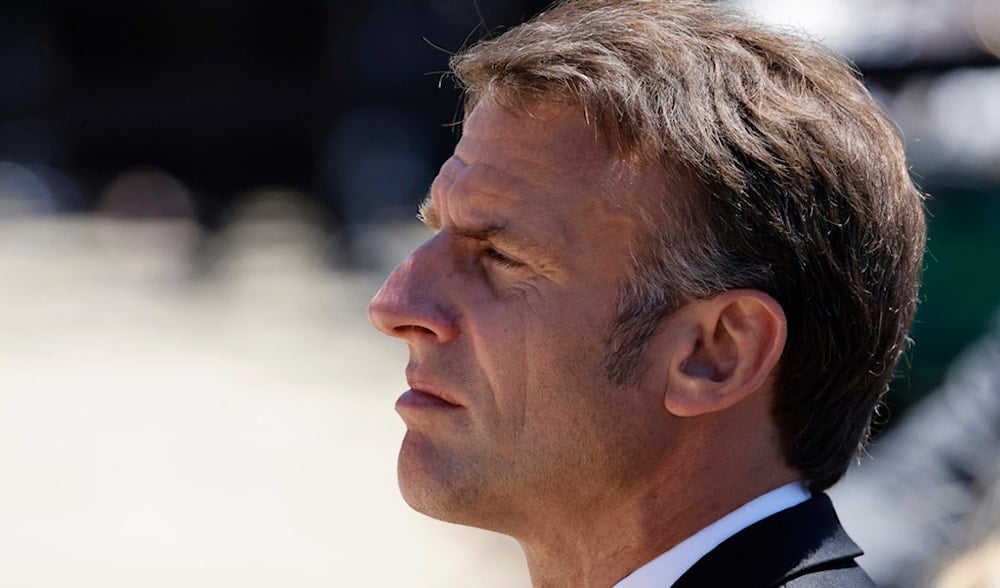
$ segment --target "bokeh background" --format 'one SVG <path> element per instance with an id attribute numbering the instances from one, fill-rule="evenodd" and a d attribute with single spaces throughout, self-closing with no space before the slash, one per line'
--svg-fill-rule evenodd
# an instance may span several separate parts
<path id="1" fill-rule="evenodd" d="M 450 52 L 529 17 L 548 3 L 524 0 L 93 0 L 1 1 L 0 6 L 0 586 L 516 586 L 528 583 L 517 545 L 495 535 L 431 521 L 409 511 L 395 491 L 395 452 L 403 430 L 391 407 L 404 386 L 405 349 L 369 328 L 364 307 L 388 271 L 426 235 L 414 220 L 415 207 L 457 139 L 458 92 L 444 74 Z M 940 386 L 954 357 L 989 329 L 1000 293 L 1000 0 L 747 0 L 737 2 L 770 22 L 804 31 L 850 56 L 901 128 L 917 181 L 930 195 L 930 250 L 913 345 L 879 420 L 886 438 L 918 402 Z"/>

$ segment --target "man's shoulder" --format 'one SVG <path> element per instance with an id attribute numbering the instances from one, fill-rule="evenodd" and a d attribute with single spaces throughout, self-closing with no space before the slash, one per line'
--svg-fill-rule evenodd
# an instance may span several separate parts
<path id="1" fill-rule="evenodd" d="M 800 504 L 772 515 L 739 532 L 725 541 L 701 559 L 674 584 L 675 588 L 690 588 L 725 585 L 751 588 L 781 586 L 792 588 L 818 588 L 827 586 L 850 587 L 869 587 L 875 585 L 854 559 L 863 553 L 842 528 L 829 498 L 822 493 Z"/>

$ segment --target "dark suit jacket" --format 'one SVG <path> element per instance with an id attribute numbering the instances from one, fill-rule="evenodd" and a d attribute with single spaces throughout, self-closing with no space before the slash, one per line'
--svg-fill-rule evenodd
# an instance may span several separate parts
<path id="1" fill-rule="evenodd" d="M 767 588 L 785 586 L 789 588 L 836 588 L 875 587 L 874 583 L 853 559 L 863 553 L 847 535 L 841 526 L 830 500 L 825 494 L 819 494 L 801 504 L 768 517 L 729 538 L 701 559 L 674 584 L 673 588 Z"/>

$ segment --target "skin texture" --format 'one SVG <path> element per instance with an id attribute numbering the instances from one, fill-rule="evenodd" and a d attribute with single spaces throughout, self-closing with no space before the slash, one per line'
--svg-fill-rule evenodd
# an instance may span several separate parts
<path id="1" fill-rule="evenodd" d="M 784 342 L 784 317 L 775 301 L 756 291 L 733 291 L 685 306 L 665 320 L 647 348 L 649 366 L 637 385 L 622 387 L 608 380 L 602 349 L 639 224 L 633 213 L 638 195 L 659 194 L 665 184 L 662 169 L 632 160 L 605 147 L 576 107 L 541 104 L 517 116 L 486 99 L 471 113 L 455 153 L 441 168 L 421 213 L 434 235 L 393 272 L 372 302 L 369 317 L 378 329 L 407 343 L 410 357 L 406 372 L 410 388 L 396 404 L 407 427 L 397 465 L 402 496 L 414 509 L 439 519 L 500 531 L 521 541 L 535 585 L 609 585 L 690 534 L 751 498 L 797 477 L 783 463 L 768 415 L 770 378 Z"/>

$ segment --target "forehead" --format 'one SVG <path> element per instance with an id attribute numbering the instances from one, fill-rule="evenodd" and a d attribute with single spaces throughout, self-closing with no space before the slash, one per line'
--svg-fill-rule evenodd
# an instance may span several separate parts
<path id="1" fill-rule="evenodd" d="M 457 149 L 459 153 L 464 149 L 482 141 L 504 142 L 512 156 L 528 159 L 537 159 L 539 163 L 552 164 L 570 164 L 587 160 L 592 161 L 608 159 L 611 154 L 590 125 L 581 109 L 570 105 L 539 102 L 515 112 L 491 100 L 484 100 L 473 111 L 465 122 L 462 139 Z"/>
<path id="2" fill-rule="evenodd" d="M 609 148 L 588 122 L 581 109 L 558 104 L 537 104 L 523 112 L 514 113 L 490 101 L 483 101 L 475 108 L 467 120 L 453 157 L 444 164 L 432 188 L 432 201 L 436 216 L 461 221 L 465 217 L 496 213 L 520 217 L 523 222 L 549 221 L 548 229 L 568 235 L 581 221 L 602 218 L 625 220 L 633 215 L 635 194 L 655 188 L 656 181 L 650 181 L 650 167 Z"/>
<path id="3" fill-rule="evenodd" d="M 539 102 L 516 113 L 486 99 L 476 107 L 465 122 L 462 137 L 455 151 L 457 157 L 469 163 L 493 163 L 500 169 L 517 170 L 517 174 L 529 178 L 547 178 L 555 185 L 583 176 L 600 182 L 592 187 L 608 196 L 616 196 L 613 189 L 616 177 L 626 171 L 625 158 L 609 148 L 590 124 L 580 108 L 568 105 Z"/>

